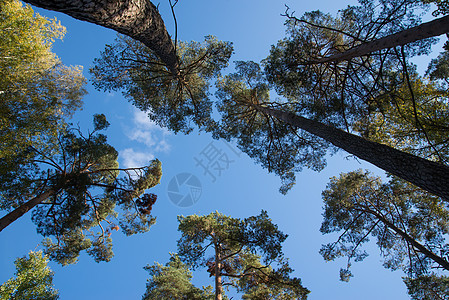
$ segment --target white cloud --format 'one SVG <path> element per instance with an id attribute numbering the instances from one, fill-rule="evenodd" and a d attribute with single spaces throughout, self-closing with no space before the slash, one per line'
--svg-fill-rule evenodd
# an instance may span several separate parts
<path id="1" fill-rule="evenodd" d="M 148 152 L 142 152 L 136 151 L 132 148 L 128 148 L 120 152 L 119 155 L 123 163 L 123 166 L 126 168 L 140 167 L 148 165 L 150 161 L 154 159 L 154 155 Z"/>
<path id="2" fill-rule="evenodd" d="M 134 108 L 133 111 L 133 120 L 136 127 L 141 129 L 145 129 L 149 130 L 156 131 L 163 134 L 164 135 L 168 135 L 171 133 L 165 128 L 161 127 L 149 118 L 148 113 Z"/>
<path id="3" fill-rule="evenodd" d="M 161 140 L 158 144 L 155 150 L 157 152 L 162 152 L 166 153 L 170 151 L 171 147 L 166 141 L 167 140 Z"/>
<path id="4" fill-rule="evenodd" d="M 151 148 L 156 152 L 166 152 L 170 150 L 170 146 L 166 140 L 166 136 L 170 134 L 168 130 L 159 126 L 148 117 L 147 113 L 134 108 L 133 111 L 133 127 L 127 130 L 126 134 L 130 140 L 138 142 L 143 144 Z"/>
<path id="5" fill-rule="evenodd" d="M 128 136 L 131 140 L 139 142 L 145 144 L 146 146 L 151 147 L 155 145 L 156 143 L 155 139 L 153 136 L 152 132 L 150 130 L 146 130 L 136 129 L 135 130 L 129 133 Z"/>
<path id="6" fill-rule="evenodd" d="M 147 112 L 142 111 L 135 108 L 133 108 L 133 118 L 134 122 L 137 127 L 150 128 L 155 128 L 160 129 L 160 127 L 154 122 L 149 118 Z"/>
<path id="7" fill-rule="evenodd" d="M 128 122 L 132 125 L 124 128 L 126 136 L 132 141 L 145 145 L 131 148 L 127 148 L 121 151 L 120 152 L 121 163 L 126 168 L 146 166 L 158 153 L 164 152 L 165 153 L 169 151 L 171 147 L 166 138 L 170 133 L 167 129 L 159 127 L 157 124 L 150 120 L 147 114 L 133 107 L 132 116 L 132 122 Z"/>

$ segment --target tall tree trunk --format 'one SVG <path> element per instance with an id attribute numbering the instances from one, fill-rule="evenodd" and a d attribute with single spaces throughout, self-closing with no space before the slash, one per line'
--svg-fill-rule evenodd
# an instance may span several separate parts
<path id="1" fill-rule="evenodd" d="M 333 55 L 323 58 L 311 61 L 309 64 L 316 64 L 330 62 L 339 62 L 345 60 L 349 60 L 355 57 L 359 57 L 370 53 L 376 51 L 403 45 L 420 40 L 441 35 L 445 33 L 449 32 L 449 15 L 441 18 L 407 29 L 397 33 L 362 44 L 344 52 Z"/>
<path id="2" fill-rule="evenodd" d="M 57 193 L 58 189 L 48 189 L 48 190 L 41 194 L 35 197 L 23 204 L 0 219 L 0 232 L 23 215 L 49 197 Z"/>
<path id="3" fill-rule="evenodd" d="M 221 268 L 220 249 L 220 245 L 216 243 L 215 248 L 215 300 L 222 300 L 223 288 L 222 283 Z"/>
<path id="4" fill-rule="evenodd" d="M 376 212 L 369 209 L 368 211 L 389 228 L 395 232 L 402 237 L 405 241 L 411 245 L 424 255 L 438 264 L 444 269 L 449 271 L 449 262 L 443 258 L 437 255 L 424 246 L 409 235 L 405 232 L 396 226 L 388 220 L 383 216 Z"/>
<path id="5" fill-rule="evenodd" d="M 132 38 L 140 41 L 155 52 L 166 65 L 173 74 L 178 74 L 178 59 L 176 55 L 174 46 L 156 6 L 148 0 L 74 0 L 67 1 L 58 0 L 24 0 L 24 1 L 36 6 L 46 9 L 61 12 L 80 20 L 87 21 L 108 28 L 115 30 Z"/>
<path id="6" fill-rule="evenodd" d="M 449 167 L 445 165 L 430 161 L 411 154 L 400 151 L 389 146 L 370 141 L 366 139 L 330 126 L 291 113 L 264 107 L 258 107 L 259 110 L 295 127 L 302 129 L 314 135 L 321 137 L 334 145 L 358 157 L 371 163 L 384 170 L 448 201 L 449 201 Z"/>

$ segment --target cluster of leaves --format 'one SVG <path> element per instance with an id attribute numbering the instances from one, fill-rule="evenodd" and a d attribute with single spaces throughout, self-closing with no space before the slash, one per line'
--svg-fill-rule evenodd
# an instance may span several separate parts
<path id="1" fill-rule="evenodd" d="M 200 289 L 191 284 L 192 274 L 187 265 L 181 261 L 178 255 L 172 254 L 168 263 L 164 266 L 158 263 L 144 267 L 151 277 L 147 280 L 146 291 L 142 299 L 144 300 L 159 299 L 199 300 L 214 299 L 211 286 Z"/>
<path id="2" fill-rule="evenodd" d="M 447 88 L 437 82 L 420 77 L 417 73 L 408 74 L 410 81 L 406 82 L 402 81 L 400 73 L 390 73 L 387 79 L 390 86 L 390 92 L 379 96 L 375 99 L 376 107 L 368 110 L 369 112 L 365 117 L 353 123 L 353 128 L 363 136 L 373 141 L 379 142 L 425 158 L 447 164 L 449 157 L 449 146 L 447 138 L 449 131 L 448 116 L 449 108 L 447 99 L 449 95 Z"/>
<path id="3" fill-rule="evenodd" d="M 120 169 L 117 161 L 118 153 L 111 145 L 107 144 L 106 136 L 97 132 L 110 125 L 103 115 L 95 115 L 94 122 L 95 130 L 87 136 L 83 135 L 79 129 L 68 129 L 59 135 L 56 145 L 40 149 L 33 147 L 28 151 L 34 152 L 33 159 L 26 165 L 21 168 L 27 175 L 34 174 L 26 182 L 19 181 L 2 190 L 2 204 L 9 209 L 17 207 L 28 200 L 26 196 L 33 197 L 51 189 L 52 195 L 42 201 L 34 211 L 32 218 L 37 227 L 38 232 L 44 236 L 57 238 L 55 242 L 48 238 L 43 242 L 49 257 L 64 265 L 76 262 L 81 250 L 86 250 L 97 261 L 109 261 L 113 257 L 111 231 L 121 228 L 126 235 L 149 231 L 150 226 L 156 221 L 150 214 L 151 206 L 156 200 L 154 196 L 145 194 L 146 190 L 158 184 L 162 175 L 160 161 L 154 160 L 147 166 L 138 168 Z M 120 208 L 120 217 L 116 223 L 118 215 L 116 206 Z M 121 171 L 124 175 L 120 176 Z"/>
<path id="4" fill-rule="evenodd" d="M 49 137 L 56 137 L 58 130 L 64 127 L 63 118 L 68 117 L 81 106 L 81 98 L 85 93 L 84 86 L 86 81 L 82 74 L 80 67 L 68 67 L 63 65 L 51 50 L 54 40 L 62 38 L 66 29 L 55 19 L 51 20 L 34 13 L 31 7 L 22 5 L 21 1 L 13 0 L 1 0 L 0 5 L 0 147 L 0 172 L 22 165 L 21 160 L 14 160 L 14 155 L 25 150 L 31 145 L 44 144 Z"/>
<path id="5" fill-rule="evenodd" d="M 119 36 L 115 44 L 106 46 L 105 51 L 101 53 L 101 57 L 95 60 L 95 65 L 91 70 L 93 77 L 93 83 L 98 89 L 109 90 L 123 90 L 123 94 L 137 107 L 143 111 L 148 112 L 149 117 L 158 124 L 176 132 L 189 133 L 192 129 L 191 121 L 200 128 L 207 128 L 213 126 L 211 119 L 212 107 L 209 92 L 210 85 L 209 80 L 219 75 L 222 68 L 226 67 L 233 50 L 231 43 L 219 41 L 214 36 L 207 36 L 203 44 L 196 42 L 178 42 L 177 53 L 180 61 L 178 74 L 173 74 L 150 49 L 141 43 L 125 36 Z"/>
<path id="6" fill-rule="evenodd" d="M 214 135 L 228 140 L 233 139 L 237 142 L 239 148 L 271 172 L 281 177 L 283 184 L 280 190 L 284 194 L 295 184 L 295 177 L 294 173 L 299 171 L 304 167 L 319 171 L 325 167 L 324 157 L 328 146 L 326 142 L 317 137 L 302 131 L 298 131 L 296 128 L 260 111 L 260 107 L 268 107 L 281 108 L 285 110 L 294 110 L 290 103 L 271 103 L 269 87 L 258 64 L 253 62 L 244 62 L 240 61 L 235 64 L 237 72 L 226 76 L 217 82 L 217 106 L 221 114 L 221 120 L 214 129 Z"/>
<path id="7" fill-rule="evenodd" d="M 447 276 L 426 275 L 416 278 L 405 278 L 404 281 L 408 289 L 409 294 L 413 300 L 431 300 L 435 299 L 444 300 L 449 299 L 449 279 Z"/>
<path id="8" fill-rule="evenodd" d="M 43 252 L 36 252 L 30 251 L 28 257 L 17 258 L 15 262 L 16 270 L 15 277 L 10 279 L 0 286 L 0 299 L 5 300 L 10 300 L 17 299 L 26 300 L 39 299 L 54 300 L 59 299 L 58 291 L 54 289 L 53 282 L 53 273 L 47 265 L 49 259 L 41 253 Z"/>
<path id="9" fill-rule="evenodd" d="M 294 106 L 297 112 L 327 124 L 349 131 L 354 130 L 371 139 L 393 145 L 402 150 L 426 157 L 445 161 L 447 142 L 444 138 L 446 125 L 445 117 L 434 113 L 437 108 L 444 113 L 447 103 L 447 90 L 434 83 L 428 83 L 417 75 L 413 68 L 405 60 L 412 56 L 429 52 L 434 39 L 422 40 L 405 46 L 382 50 L 353 58 L 349 60 L 321 62 L 325 58 L 354 48 L 361 44 L 415 25 L 419 22 L 419 16 L 413 13 L 415 7 L 420 5 L 415 1 L 361 1 L 361 6 L 351 6 L 341 11 L 336 18 L 318 11 L 307 13 L 299 19 L 288 14 L 287 37 L 272 48 L 270 55 L 264 62 L 266 75 L 269 83 Z M 383 140 L 368 134 L 377 131 L 388 135 L 398 128 L 402 129 L 389 139 Z"/>
<path id="10" fill-rule="evenodd" d="M 349 269 L 353 261 L 362 261 L 368 254 L 361 249 L 363 244 L 369 241 L 370 236 L 375 238 L 385 260 L 384 266 L 393 270 L 402 269 L 411 279 L 407 279 L 410 284 L 416 278 L 432 275 L 433 269 L 438 268 L 449 270 L 448 254 L 449 246 L 446 242 L 446 238 L 449 231 L 449 211 L 447 205 L 437 197 L 431 195 L 396 178 L 392 178 L 388 183 L 382 183 L 380 178 L 359 170 L 359 171 L 342 174 L 337 178 L 332 178 L 326 189 L 322 193 L 325 206 L 324 219 L 321 228 L 321 233 L 328 234 L 334 232 L 341 232 L 337 241 L 323 246 L 320 252 L 326 260 L 333 260 L 337 258 L 346 256 L 348 260 L 347 267 L 341 270 L 341 279 L 347 281 L 352 275 Z"/>
<path id="11" fill-rule="evenodd" d="M 186 217 L 178 216 L 179 226 L 178 230 L 182 232 L 182 236 L 178 241 L 178 253 L 181 260 L 194 268 L 200 267 L 207 267 L 211 276 L 219 277 L 222 286 L 231 286 L 244 293 L 245 299 L 266 299 L 265 296 L 276 295 L 283 299 L 306 299 L 309 291 L 302 286 L 299 278 L 290 278 L 290 273 L 294 271 L 289 267 L 288 262 L 283 256 L 281 243 L 287 238 L 271 221 L 265 210 L 260 215 L 246 218 L 242 220 L 234 218 L 215 212 L 205 216 L 190 215 Z M 207 249 L 213 249 L 214 255 L 207 257 Z M 221 278 L 228 279 L 223 283 Z M 221 290 L 220 286 L 214 287 Z"/>
<path id="12" fill-rule="evenodd" d="M 336 17 L 317 11 L 305 13 L 300 19 L 287 14 L 287 38 L 280 41 L 271 50 L 270 54 L 264 61 L 267 78 L 278 93 L 297 105 L 297 109 L 310 116 L 338 127 L 347 129 L 352 120 L 360 117 L 358 111 L 365 112 L 362 108 L 367 106 L 366 101 L 385 91 L 382 80 L 382 71 L 401 68 L 400 55 L 396 49 L 388 49 L 346 61 L 320 63 L 320 59 L 349 50 L 359 45 L 418 24 L 420 18 L 413 13 L 416 1 L 401 0 L 395 1 L 360 1 L 360 6 L 350 6 L 340 11 Z M 424 53 L 429 52 L 431 41 L 424 40 L 417 45 L 413 44 L 407 45 L 404 51 L 409 56 L 420 52 Z"/>

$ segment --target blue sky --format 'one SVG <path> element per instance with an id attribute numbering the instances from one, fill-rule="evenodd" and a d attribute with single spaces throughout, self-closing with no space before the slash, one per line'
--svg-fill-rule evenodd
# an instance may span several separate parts
<path id="1" fill-rule="evenodd" d="M 322 236 L 319 231 L 322 210 L 321 193 L 328 181 L 329 177 L 360 168 L 378 171 L 367 163 L 360 163 L 346 157 L 346 153 L 341 152 L 328 159 L 328 167 L 320 173 L 305 170 L 297 176 L 297 184 L 285 197 L 279 193 L 280 180 L 257 165 L 245 155 L 221 141 L 214 141 L 208 134 L 175 135 L 151 123 L 144 114 L 129 104 L 120 93 L 96 92 L 89 83 L 89 94 L 84 98 L 84 110 L 77 113 L 72 121 L 85 130 L 91 128 L 92 114 L 105 113 L 111 125 L 107 132 L 109 141 L 120 153 L 121 166 L 136 166 L 144 164 L 150 159 L 157 158 L 162 161 L 163 173 L 162 181 L 152 192 L 159 196 L 153 210 L 157 222 L 147 234 L 126 237 L 120 233 L 113 234 L 115 256 L 111 262 L 97 264 L 84 253 L 77 264 L 63 267 L 50 262 L 51 267 L 55 272 L 55 283 L 63 300 L 82 299 L 140 299 L 144 292 L 147 274 L 142 268 L 157 261 L 163 264 L 167 262 L 170 252 L 176 252 L 176 242 L 180 235 L 177 229 L 177 215 L 206 214 L 216 211 L 235 217 L 243 218 L 260 213 L 261 209 L 267 210 L 274 223 L 289 236 L 284 244 L 284 252 L 294 270 L 294 275 L 301 278 L 305 286 L 311 290 L 310 299 L 408 299 L 400 271 L 392 272 L 383 268 L 376 246 L 372 244 L 369 250 L 370 256 L 363 262 L 353 264 L 354 278 L 348 283 L 339 282 L 339 269 L 345 265 L 345 260 L 326 263 L 318 253 L 321 245 L 334 240 L 335 236 Z M 214 1 L 198 0 L 186 2 L 181 0 L 176 7 L 178 26 L 178 39 L 201 41 L 205 35 L 211 34 L 234 43 L 235 53 L 231 60 L 248 60 L 259 61 L 267 55 L 271 45 L 284 36 L 284 18 L 279 15 L 284 12 L 286 3 L 299 17 L 304 11 L 317 10 L 333 13 L 351 3 L 347 1 L 328 0 L 300 1 L 250 0 L 245 1 L 231 0 Z M 56 16 L 68 30 L 64 41 L 55 43 L 54 51 L 66 65 L 83 65 L 86 78 L 94 57 L 98 57 L 105 44 L 112 43 L 116 36 L 115 32 L 53 12 L 36 9 L 40 13 L 48 17 Z M 40 238 L 30 220 L 30 215 L 26 215 L 0 233 L 0 283 L 6 280 L 14 274 L 13 262 L 16 257 L 26 255 L 30 250 L 39 249 Z M 193 206 L 182 208 L 173 204 L 168 197 L 168 182 L 179 173 L 190 173 L 198 178 L 202 187 L 200 199 Z M 215 147 L 229 158 L 221 174 L 215 173 L 215 180 L 196 163 L 210 147 Z M 194 273 L 194 283 L 199 286 L 214 283 L 203 269 Z M 169 31 L 173 33 L 173 20 L 168 9 L 168 3 L 161 2 L 160 9 Z"/>

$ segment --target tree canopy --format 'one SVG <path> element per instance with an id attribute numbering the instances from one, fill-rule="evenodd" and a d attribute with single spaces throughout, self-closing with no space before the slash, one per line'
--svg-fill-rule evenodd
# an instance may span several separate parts
<path id="1" fill-rule="evenodd" d="M 124 169 L 118 167 L 118 153 L 107 141 L 106 136 L 97 132 L 109 126 L 104 115 L 94 115 L 94 130 L 85 137 L 78 128 L 68 128 L 58 136 L 57 145 L 48 145 L 44 148 L 29 147 L 28 152 L 33 153 L 33 158 L 17 172 L 0 177 L 2 185 L 1 194 L 1 209 L 13 211 L 0 219 L 1 230 L 28 211 L 36 206 L 32 217 L 39 233 L 46 237 L 43 243 L 50 258 L 64 265 L 76 262 L 80 252 L 86 250 L 97 261 L 109 261 L 113 255 L 111 234 L 113 230 L 121 229 L 127 235 L 148 231 L 151 225 L 155 223 L 155 219 L 150 213 L 157 196 L 146 192 L 146 190 L 158 184 L 162 174 L 159 160 L 153 160 L 146 166 Z M 56 243 L 48 237 L 56 237 Z"/>
<path id="2" fill-rule="evenodd" d="M 416 1 L 361 1 L 359 6 L 351 6 L 340 11 L 336 18 L 318 11 L 304 14 L 300 19 L 287 13 L 287 37 L 278 43 L 264 62 L 267 79 L 275 88 L 277 92 L 287 98 L 297 108 L 295 113 L 350 132 L 355 132 L 371 140 L 393 146 L 398 149 L 446 164 L 447 130 L 445 114 L 447 110 L 447 88 L 439 82 L 418 76 L 415 67 L 408 61 L 412 56 L 429 52 L 434 39 L 425 39 L 421 36 L 415 43 L 408 43 L 399 37 L 393 39 L 396 43 L 385 49 L 380 49 L 366 53 L 359 53 L 341 60 L 326 60 L 330 56 L 341 55 L 354 49 L 405 28 L 412 28 L 420 21 L 419 12 L 413 12 L 423 6 Z M 436 25 L 429 26 L 433 28 L 444 29 Z"/>
<path id="3" fill-rule="evenodd" d="M 309 291 L 301 285 L 301 280 L 295 277 L 291 279 L 290 275 L 293 271 L 289 266 L 288 261 L 283 256 L 281 243 L 287 238 L 271 221 L 266 211 L 262 211 L 260 215 L 246 218 L 242 220 L 234 218 L 215 212 L 205 216 L 190 215 L 186 217 L 178 216 L 179 226 L 178 230 L 182 232 L 182 236 L 178 241 L 178 254 L 181 260 L 194 268 L 201 267 L 207 267 L 210 275 L 215 277 L 215 299 L 222 299 L 223 286 L 231 286 L 244 293 L 243 299 L 306 299 Z M 211 249 L 212 253 L 209 257 L 207 249 Z"/>
<path id="4" fill-rule="evenodd" d="M 16 269 L 15 277 L 8 280 L 0 286 L 0 299 L 5 300 L 21 299 L 24 300 L 52 300 L 59 299 L 59 295 L 53 284 L 53 276 L 54 274 L 48 266 L 48 258 L 40 251 L 38 252 L 30 251 L 28 255 L 21 258 L 16 259 L 15 263 Z"/>
<path id="5" fill-rule="evenodd" d="M 150 277 L 147 282 L 145 295 L 141 298 L 144 300 L 157 299 L 163 300 L 165 299 L 182 300 L 199 300 L 214 299 L 211 286 L 200 289 L 191 284 L 192 274 L 187 265 L 182 262 L 177 254 L 171 254 L 170 261 L 164 266 L 158 263 L 151 265 L 147 265 L 144 269 L 149 272 Z"/>
<path id="6" fill-rule="evenodd" d="M 153 51 L 140 42 L 120 35 L 113 45 L 106 46 L 105 51 L 101 53 L 101 57 L 95 60 L 95 66 L 91 69 L 94 87 L 105 90 L 121 90 L 125 96 L 138 108 L 148 113 L 149 117 L 158 124 L 176 132 L 190 133 L 195 125 L 201 128 L 207 128 L 211 126 L 212 103 L 209 97 L 210 80 L 218 76 L 222 68 L 226 67 L 233 50 L 231 43 L 220 41 L 212 36 L 207 36 L 203 43 L 195 42 L 179 42 L 177 49 L 179 60 L 179 73 L 175 76 L 166 70 L 163 63 Z"/>
<path id="7" fill-rule="evenodd" d="M 449 281 L 447 276 L 428 275 L 424 275 L 417 278 L 405 278 L 404 282 L 406 283 L 410 297 L 414 300 L 434 300 L 449 299 Z"/>
<path id="8" fill-rule="evenodd" d="M 368 254 L 361 249 L 363 244 L 369 241 L 370 237 L 374 237 L 384 259 L 384 266 L 393 270 L 402 269 L 408 277 L 407 281 L 409 286 L 417 284 L 417 280 L 426 276 L 434 278 L 439 276 L 438 268 L 449 272 L 449 263 L 447 259 L 448 244 L 446 240 L 449 229 L 449 211 L 446 204 L 440 199 L 395 178 L 386 183 L 382 183 L 379 177 L 373 176 L 369 172 L 358 171 L 348 173 L 332 178 L 323 194 L 324 206 L 324 218 L 321 228 L 321 233 L 328 234 L 334 232 L 340 233 L 337 241 L 324 245 L 320 251 L 325 260 L 332 260 L 344 256 L 348 258 L 347 266 L 341 269 L 340 275 L 342 280 L 347 281 L 352 275 L 349 269 L 353 261 L 362 261 Z"/>
<path id="9" fill-rule="evenodd" d="M 19 167 L 23 162 L 15 159 L 15 154 L 25 151 L 28 147 L 34 145 L 45 144 L 48 138 L 55 138 L 59 130 L 64 127 L 64 120 L 72 115 L 82 104 L 81 99 L 85 92 L 85 79 L 81 73 L 81 67 L 68 67 L 63 65 L 58 58 L 51 50 L 53 42 L 57 39 L 62 39 L 66 29 L 55 19 L 51 20 L 34 13 L 30 6 L 23 6 L 21 2 L 16 0 L 1 0 L 0 5 L 0 147 L 0 172 L 3 173 L 10 169 Z"/>
<path id="10" fill-rule="evenodd" d="M 231 51 L 217 52 L 220 60 L 205 58 L 198 66 L 198 74 L 204 77 L 200 70 L 207 60 L 217 68 L 206 80 L 217 79 L 218 110 L 222 113 L 216 120 L 211 120 L 212 104 L 208 97 L 200 97 L 201 103 L 191 90 L 198 86 L 207 86 L 193 81 L 184 86 L 188 94 L 183 96 L 183 86 L 177 78 L 148 71 L 158 70 L 157 62 L 135 44 L 120 42 L 107 48 L 93 69 L 96 87 L 106 89 L 122 89 L 135 105 L 148 113 L 152 119 L 174 131 L 190 132 L 189 120 L 193 120 L 199 128 L 211 132 L 217 137 L 236 140 L 242 150 L 269 170 L 280 176 L 283 182 L 280 192 L 286 193 L 295 183 L 294 173 L 305 167 L 320 171 L 325 165 L 325 154 L 336 150 L 333 145 L 369 162 L 426 190 L 447 199 L 449 195 L 444 183 L 448 172 L 445 155 L 447 148 L 445 111 L 447 107 L 446 88 L 442 85 L 419 77 L 408 60 L 412 56 L 429 52 L 434 39 L 426 39 L 353 57 L 348 61 L 316 63 L 316 59 L 351 49 L 361 43 L 375 40 L 418 25 L 420 21 L 420 13 L 426 6 L 420 2 L 408 0 L 374 1 L 360 1 L 359 6 L 350 6 L 340 11 L 336 18 L 318 11 L 306 13 L 301 19 L 287 13 L 287 37 L 277 43 L 263 62 L 264 70 L 252 62 L 236 62 L 237 73 L 220 78 L 218 70 L 225 66 Z M 272 88 L 283 97 L 274 101 L 269 98 Z M 175 86 L 167 90 L 161 87 L 161 76 L 169 79 L 162 87 Z M 382 139 L 373 128 L 381 125 Z M 380 142 L 396 148 L 384 147 Z"/>

